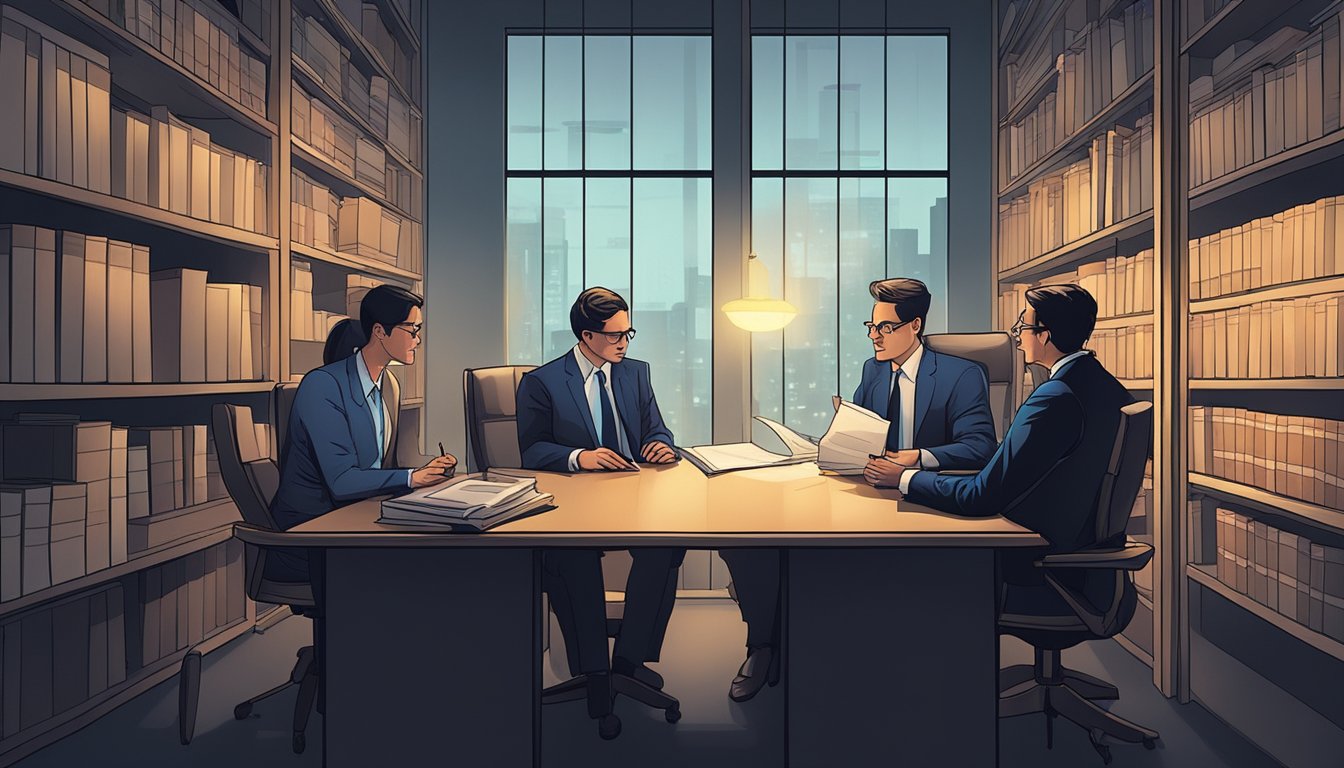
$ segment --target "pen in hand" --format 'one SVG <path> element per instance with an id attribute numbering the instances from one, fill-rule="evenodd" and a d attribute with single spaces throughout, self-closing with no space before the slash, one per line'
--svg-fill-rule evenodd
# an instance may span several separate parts
<path id="1" fill-rule="evenodd" d="M 438 445 L 440 452 L 440 456 L 446 456 L 446 452 L 443 443 L 439 440 Z M 447 478 L 451 479 L 455 473 L 455 465 L 447 470 L 446 474 Z"/>

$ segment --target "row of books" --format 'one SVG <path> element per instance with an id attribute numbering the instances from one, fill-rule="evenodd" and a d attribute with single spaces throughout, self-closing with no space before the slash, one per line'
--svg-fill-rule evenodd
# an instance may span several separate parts
<path id="1" fill-rule="evenodd" d="M 1195 78 L 1191 84 L 1190 168 L 1191 184 L 1195 186 L 1340 129 L 1340 85 L 1344 70 L 1340 47 L 1342 15 L 1334 12 L 1327 18 L 1314 21 L 1318 26 L 1309 33 L 1290 26 L 1282 27 L 1258 43 L 1246 39 L 1229 47 L 1212 62 L 1211 73 Z"/>
<path id="2" fill-rule="evenodd" d="M 264 377 L 264 354 L 263 301 L 261 287 L 245 284 L 208 282 L 208 273 L 203 270 L 176 268 L 150 272 L 150 281 L 152 309 L 154 381 L 159 382 L 217 382 L 258 380 Z"/>
<path id="3" fill-rule="evenodd" d="M 253 30 L 267 29 L 266 10 L 261 0 L 246 0 L 235 4 L 240 18 L 231 17 L 219 4 L 200 0 L 83 0 L 89 5 L 114 22 L 213 86 L 229 99 L 262 118 L 266 117 L 266 63 L 239 43 L 239 19 L 251 22 L 246 25 Z"/>
<path id="4" fill-rule="evenodd" d="M 386 178 L 386 157 L 383 147 L 375 141 L 367 138 L 349 122 L 321 100 L 312 97 L 296 82 L 292 92 L 292 128 L 294 136 L 308 144 L 315 152 L 352 177 L 370 186 L 380 193 L 385 192 Z"/>
<path id="5" fill-rule="evenodd" d="M 1153 312 L 1154 251 L 1150 248 L 1131 256 L 1116 256 L 1081 265 L 1076 269 L 1054 275 L 1031 284 L 1010 285 L 1000 293 L 1000 307 L 999 328 L 1010 328 L 1027 305 L 1025 295 L 1030 288 L 1043 285 L 1074 283 L 1086 289 L 1098 303 L 1098 319 Z"/>
<path id="6" fill-rule="evenodd" d="M 0 623 L 0 739 L 7 739 L 86 702 L 123 683 L 128 676 L 124 588 L 118 581 L 99 589 L 29 611 Z"/>
<path id="7" fill-rule="evenodd" d="M 166 210 L 254 232 L 267 233 L 271 231 L 268 202 L 269 167 L 257 160 L 212 143 L 210 134 L 203 129 L 180 120 L 165 107 L 155 106 L 149 116 L 113 108 L 111 125 L 112 147 L 112 194 Z"/>
<path id="8" fill-rule="evenodd" d="M 375 135 L 394 149 L 403 157 L 418 165 L 420 156 L 418 120 L 414 119 L 408 105 L 388 83 L 386 78 L 376 74 L 366 75 L 351 63 L 349 53 L 314 17 L 306 17 L 295 11 L 292 23 L 292 44 L 294 55 L 308 67 L 319 80 L 341 98 L 345 105 L 373 128 Z"/>
<path id="9" fill-rule="evenodd" d="M 1344 372 L 1344 336 L 1341 332 L 1341 304 L 1344 294 L 1336 293 L 1257 303 L 1220 311 L 1192 314 L 1190 318 L 1190 376 L 1197 379 L 1267 379 L 1342 376 Z"/>
<path id="10" fill-rule="evenodd" d="M 0 104 L 5 106 L 0 112 L 0 168 L 57 181 L 102 193 L 111 192 L 111 152 L 109 134 L 111 76 L 108 57 L 92 48 L 29 17 L 8 5 L 0 9 Z"/>
<path id="11" fill-rule="evenodd" d="M 394 78 L 411 94 L 417 94 L 419 87 L 418 58 L 405 49 L 384 20 L 379 5 L 361 0 L 336 0 L 336 6 L 373 50 L 391 70 Z"/>
<path id="12" fill-rule="evenodd" d="M 1189 409 L 1190 426 L 1191 470 L 1334 509 L 1344 509 L 1344 421 L 1269 413 L 1238 408 L 1214 406 L 1194 406 Z"/>
<path id="13" fill-rule="evenodd" d="M 1098 361 L 1117 379 L 1150 379 L 1153 375 L 1154 339 L 1154 327 L 1152 323 L 1122 328 L 1095 330 L 1087 346 L 1095 351 Z"/>
<path id="14" fill-rule="evenodd" d="M 1314 631 L 1344 643 L 1344 549 L 1317 543 L 1304 536 L 1280 529 L 1272 524 L 1220 507 L 1216 512 L 1216 574 L 1220 582 L 1257 602 Z"/>
<path id="15" fill-rule="evenodd" d="M 1344 274 L 1344 196 L 1333 196 L 1300 205 L 1189 241 L 1190 286 L 1193 299 L 1203 299 L 1285 283 Z"/>
<path id="16" fill-rule="evenodd" d="M 369 197 L 339 197 L 327 188 L 296 169 L 293 173 L 291 211 L 292 239 L 297 242 L 347 253 L 352 253 L 409 269 L 420 269 L 422 258 L 422 243 L 419 223 L 399 216 Z"/>
<path id="17" fill-rule="evenodd" d="M 1124 8 L 1118 17 L 1109 17 L 1088 22 L 1057 57 L 1054 64 L 1058 74 L 1057 87 L 1026 117 L 1008 127 L 1006 132 L 1005 177 L 1015 178 L 1033 163 L 1079 129 L 1153 67 L 1153 10 L 1151 0 L 1141 0 Z"/>
<path id="18" fill-rule="evenodd" d="M 146 667 L 191 647 L 247 616 L 244 566 L 244 546 L 236 538 L 225 542 L 142 571 L 137 575 L 126 644 L 133 668 Z"/>
<path id="19" fill-rule="evenodd" d="M 1119 125 L 1098 137 L 1090 144 L 1088 157 L 1032 181 L 1025 194 L 999 204 L 1000 249 L 1000 269 L 1009 268 L 1152 208 L 1152 118 L 1150 113 L 1139 119 L 1132 130 Z"/>
<path id="20" fill-rule="evenodd" d="M 324 185 L 314 180 L 306 174 L 296 168 L 291 171 L 291 201 L 290 216 L 291 241 L 331 250 L 336 250 L 338 217 L 341 198 Z"/>

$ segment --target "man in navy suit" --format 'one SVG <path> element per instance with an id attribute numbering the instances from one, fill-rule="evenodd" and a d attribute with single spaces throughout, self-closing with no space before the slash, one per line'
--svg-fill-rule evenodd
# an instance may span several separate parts
<path id="1" fill-rule="evenodd" d="M 457 462 L 453 456 L 438 457 L 419 469 L 395 468 L 395 435 L 399 396 L 398 384 L 386 371 L 391 362 L 413 363 L 420 339 L 423 299 L 402 288 L 386 285 L 372 288 L 361 301 L 360 320 L 366 342 L 356 353 L 305 374 L 289 415 L 285 443 L 280 449 L 280 481 L 270 509 L 277 525 L 285 530 L 326 513 L 339 506 L 376 495 L 397 493 L 445 481 Z M 302 550 L 274 550 L 267 561 L 267 576 L 284 581 L 304 581 L 321 574 L 309 574 L 307 558 Z"/>
<path id="2" fill-rule="evenodd" d="M 578 343 L 562 356 L 522 376 L 517 393 L 517 429 L 523 467 L 558 472 L 637 470 L 636 462 L 663 464 L 677 461 L 673 435 L 663 421 L 651 385 L 649 364 L 625 356 L 634 333 L 626 300 L 608 289 L 596 287 L 583 291 L 571 307 L 570 324 Z M 599 550 L 553 550 L 545 553 L 543 578 L 565 638 L 571 672 L 589 676 L 588 705 L 590 716 L 603 719 L 599 731 L 605 739 L 619 734 L 619 721 L 611 717 L 610 671 L 625 675 L 659 689 L 663 679 L 646 664 L 657 661 L 675 597 L 677 571 L 684 557 L 684 549 L 641 549 L 633 550 L 622 626 L 610 660 L 607 654 L 605 602 Z"/>
<path id="3" fill-rule="evenodd" d="M 1036 389 L 1017 412 L 1005 438 L 986 466 L 975 476 L 943 476 L 913 469 L 903 472 L 897 484 L 905 499 L 949 513 L 975 517 L 1000 514 L 1042 535 L 1049 542 L 1047 552 L 1069 552 L 1096 546 L 1120 545 L 1123 541 L 1103 542 L 1096 541 L 1096 503 L 1114 445 L 1122 407 L 1135 401 L 1131 394 L 1083 347 L 1095 326 L 1097 306 L 1092 296 L 1077 284 L 1036 287 L 1026 293 L 1027 306 L 1012 330 L 1027 362 L 1050 366 L 1050 378 Z M 1040 551 L 1007 554 L 1000 557 L 1003 580 L 1010 585 L 1039 585 L 1041 569 L 1032 566 Z"/>
<path id="4" fill-rule="evenodd" d="M 874 301 L 871 322 L 865 323 L 875 356 L 867 361 L 852 401 L 891 421 L 883 456 L 871 461 L 864 475 L 871 484 L 894 483 L 905 468 L 980 469 L 995 449 L 995 432 L 988 397 L 988 383 L 983 369 L 974 362 L 929 350 L 923 344 L 924 326 L 932 297 L 923 282 L 905 277 L 872 282 L 869 289 Z M 740 608 L 748 627 L 748 655 L 730 689 L 730 698 L 742 702 L 754 696 L 766 681 L 778 680 L 779 558 L 776 550 L 726 550 L 720 553 L 731 569 Z"/>

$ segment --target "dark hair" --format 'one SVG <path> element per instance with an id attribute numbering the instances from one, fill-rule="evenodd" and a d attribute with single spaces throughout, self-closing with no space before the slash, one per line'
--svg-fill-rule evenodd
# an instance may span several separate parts
<path id="1" fill-rule="evenodd" d="M 363 335 L 359 326 L 351 318 L 344 318 L 336 323 L 328 334 L 323 351 L 323 365 L 347 358 L 366 343 L 366 339 Z"/>
<path id="2" fill-rule="evenodd" d="M 1093 332 L 1097 315 L 1097 303 L 1089 292 L 1076 284 L 1062 284 L 1031 288 L 1026 293 L 1026 301 L 1036 312 L 1036 324 L 1043 326 L 1050 334 L 1050 341 L 1061 353 L 1070 354 L 1081 349 Z"/>
<path id="3" fill-rule="evenodd" d="M 576 299 L 570 310 L 570 326 L 576 338 L 581 339 L 584 330 L 597 332 L 601 331 L 606 321 L 621 311 L 630 311 L 627 302 L 615 292 L 602 287 L 593 287 L 583 291 Z"/>
<path id="4" fill-rule="evenodd" d="M 422 297 L 398 286 L 383 284 L 370 289 L 361 301 L 360 308 L 360 324 L 365 340 L 373 339 L 373 328 L 375 324 L 383 326 L 386 332 L 390 334 L 395 326 L 406 321 L 412 307 L 423 307 L 424 301 Z"/>
<path id="5" fill-rule="evenodd" d="M 923 282 L 910 278 L 891 278 L 870 283 L 869 290 L 875 301 L 894 304 L 898 318 L 904 322 L 910 322 L 917 318 L 921 320 L 920 336 L 922 337 L 927 319 L 927 315 L 931 302 L 931 295 Z"/>

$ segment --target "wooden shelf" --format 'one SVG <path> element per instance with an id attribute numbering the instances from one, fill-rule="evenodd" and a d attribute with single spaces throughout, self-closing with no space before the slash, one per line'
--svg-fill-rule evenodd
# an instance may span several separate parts
<path id="1" fill-rule="evenodd" d="M 30 384 L 0 383 L 0 400 L 29 401 L 154 398 L 187 396 L 248 394 L 269 392 L 275 387 L 275 381 L 248 381 L 243 382 L 209 383 L 141 383 L 97 384 L 63 383 Z"/>
<path id="2" fill-rule="evenodd" d="M 1045 172 L 1053 169 L 1071 153 L 1088 145 L 1101 128 L 1113 122 L 1145 100 L 1152 98 L 1153 73 L 1150 69 L 1110 103 L 1058 145 L 1029 166 L 1000 191 L 1000 197 L 1010 196 L 1030 183 Z"/>
<path id="3" fill-rule="evenodd" d="M 1119 243 L 1152 232 L 1153 214 L 1150 210 L 1097 231 L 1016 266 L 1000 271 L 998 280 L 1002 283 L 1017 283 L 1028 282 L 1051 273 L 1090 259 L 1108 250 L 1116 248 Z"/>
<path id="4" fill-rule="evenodd" d="M 1336 130 L 1320 138 L 1276 154 L 1196 186 L 1189 190 L 1190 208 L 1192 212 L 1231 198 L 1262 199 L 1268 204 L 1280 199 L 1285 192 L 1285 187 L 1299 186 L 1295 176 L 1300 174 L 1323 173 L 1327 176 L 1326 182 L 1338 182 L 1338 169 L 1332 165 L 1322 168 L 1326 164 L 1344 157 L 1344 130 Z M 1258 213 L 1252 213 L 1239 220 L 1284 210 L 1291 203 Z M 1251 205 L 1256 210 L 1262 210 L 1266 205 Z M 1280 182 L 1280 185 L 1268 186 L 1270 182 Z"/>
<path id="5" fill-rule="evenodd" d="M 1340 292 L 1344 292 L 1344 274 L 1330 277 L 1317 278 L 1289 283 L 1267 286 L 1208 299 L 1192 300 L 1190 304 L 1190 313 L 1203 313 L 1236 308 L 1261 302 L 1295 298 Z"/>
<path id="6" fill-rule="evenodd" d="M 88 589 L 165 562 L 197 552 L 228 540 L 232 537 L 233 522 L 206 531 L 137 553 L 125 562 L 0 604 L 0 617 L 18 613 L 48 601 Z M 234 505 L 230 499 L 218 499 L 197 506 Z"/>
<path id="7" fill-rule="evenodd" d="M 1233 0 L 1190 36 L 1182 46 L 1182 54 L 1197 58 L 1212 58 L 1237 41 L 1252 38 L 1260 31 L 1267 27 L 1278 28 L 1285 26 L 1296 26 L 1304 29 L 1311 18 L 1328 6 L 1334 0 L 1299 0 L 1295 2 L 1268 2 L 1264 0 Z"/>
<path id="8" fill-rule="evenodd" d="M 1268 492 L 1262 489 L 1199 473 L 1192 472 L 1188 475 L 1190 485 L 1218 496 L 1270 514 L 1291 517 L 1318 528 L 1335 533 L 1344 533 L 1344 512 L 1297 499 Z"/>
<path id="9" fill-rule="evenodd" d="M 291 250 L 293 254 L 358 271 L 374 276 L 405 281 L 409 283 L 421 280 L 422 276 L 418 273 L 367 257 L 356 254 L 339 252 L 319 247 L 295 242 L 291 242 Z"/>
<path id="10" fill-rule="evenodd" d="M 293 151 L 291 156 L 311 175 L 315 175 L 341 197 L 362 196 L 371 198 L 387 209 L 404 218 L 420 223 L 420 219 L 390 202 L 386 193 L 377 189 L 336 165 L 299 137 L 291 137 Z"/>
<path id="11" fill-rule="evenodd" d="M 1282 390 L 1327 391 L 1344 390 L 1344 378 L 1282 378 L 1278 379 L 1190 379 L 1189 384 L 1190 390 Z"/>
<path id="12" fill-rule="evenodd" d="M 420 407 L 424 405 L 425 401 L 424 397 L 410 397 L 402 400 L 400 405 L 404 408 Z"/>
<path id="13" fill-rule="evenodd" d="M 1127 389 L 1133 391 L 1152 391 L 1154 388 L 1154 381 L 1150 378 L 1145 379 L 1118 379 L 1119 383 Z"/>
<path id="14" fill-rule="evenodd" d="M 39 177 L 31 176 L 0 168 L 0 186 L 47 197 L 111 213 L 170 230 L 230 245 L 261 251 L 268 251 L 279 247 L 277 238 L 194 218 L 140 203 Z"/>
<path id="15" fill-rule="evenodd" d="M 376 131 L 366 118 L 356 113 L 342 98 L 339 94 L 332 90 L 329 84 L 325 83 L 307 63 L 295 55 L 292 60 L 292 68 L 297 78 L 305 84 L 304 90 L 330 107 L 338 111 L 342 117 L 351 122 L 369 139 L 377 143 L 387 155 L 418 179 L 423 180 L 423 174 L 409 159 L 391 146 L 387 139 Z"/>
<path id="16" fill-rule="evenodd" d="M 1155 321 L 1155 313 L 1151 310 L 1125 315 L 1097 319 L 1094 328 L 1096 330 L 1117 329 L 1137 325 L 1144 325 Z"/>
<path id="17" fill-rule="evenodd" d="M 0 742 L 0 766 L 7 766 L 83 728 L 127 702 L 177 675 L 182 661 L 189 649 L 184 648 L 139 670 L 122 682 L 75 707 L 18 733 Z M 244 634 L 251 629 L 251 624 L 243 618 L 214 633 L 210 638 L 218 647 Z"/>
<path id="18" fill-rule="evenodd" d="M 1325 635 L 1315 631 L 1255 601 L 1225 584 L 1217 578 L 1216 571 L 1213 567 L 1194 564 L 1187 564 L 1187 573 L 1191 580 L 1214 592 L 1264 621 L 1286 632 L 1301 641 L 1329 655 L 1334 659 L 1344 661 L 1344 644 Z"/>
<path id="19" fill-rule="evenodd" d="M 294 4 L 298 6 L 307 5 L 309 10 L 316 10 L 326 17 L 329 23 L 325 25 L 328 32 L 338 37 L 355 54 L 379 75 L 385 78 L 402 100 L 406 102 L 417 116 L 422 116 L 418 101 L 412 98 L 401 82 L 395 77 L 392 69 L 372 47 L 364 37 L 335 5 L 333 0 L 308 0 Z"/>

